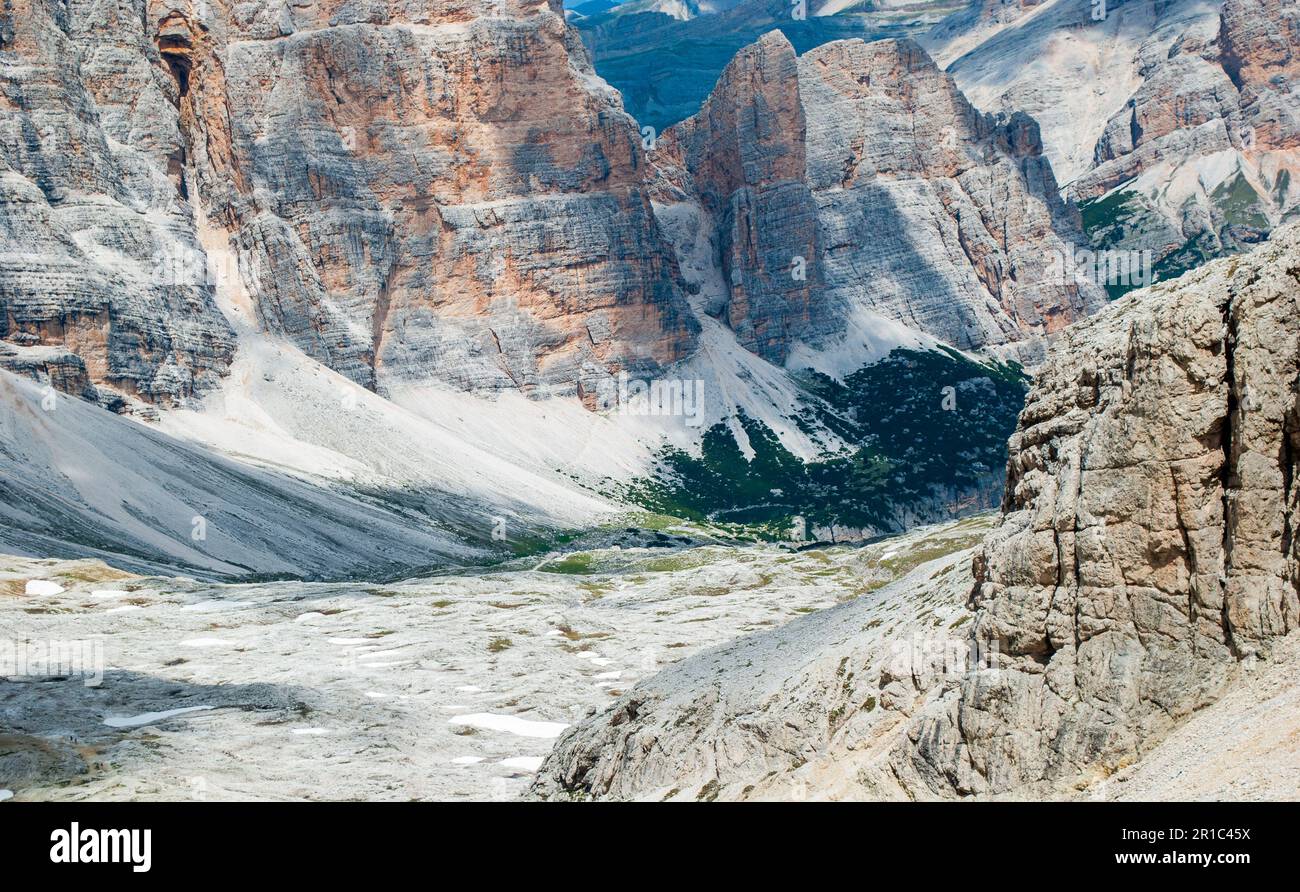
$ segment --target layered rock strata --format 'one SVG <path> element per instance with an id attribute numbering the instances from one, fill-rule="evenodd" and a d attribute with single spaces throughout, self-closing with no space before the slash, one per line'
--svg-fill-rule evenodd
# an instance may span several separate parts
<path id="1" fill-rule="evenodd" d="M 785 37 L 774 31 L 736 56 L 699 114 L 668 131 L 655 151 L 661 205 L 697 201 L 711 222 L 725 288 L 705 305 L 736 331 L 743 345 L 777 363 L 786 361 L 796 340 L 826 346 L 843 337 L 859 314 L 874 314 L 964 349 L 979 350 L 1009 343 L 1030 345 L 1094 310 L 1103 302 L 1099 288 L 1058 273 L 1068 244 L 1082 239 L 1077 212 L 1061 200 L 1034 123 L 1023 115 L 991 118 L 976 111 L 916 43 L 905 40 L 834 42 L 797 57 Z"/>
<path id="2" fill-rule="evenodd" d="M 931 34 L 926 45 L 946 60 L 957 81 L 985 109 L 1025 110 L 1043 124 L 1047 150 L 1070 195 L 1081 204 L 1093 247 L 1113 252 L 1136 252 L 1142 264 L 1141 279 L 1102 272 L 1113 294 L 1158 278 L 1170 278 L 1211 258 L 1247 249 L 1297 213 L 1300 196 L 1293 184 L 1300 169 L 1300 99 L 1295 86 L 1300 55 L 1300 7 L 1292 0 L 1229 0 L 1225 2 L 1132 0 L 1095 5 L 1049 0 L 1014 25 L 990 30 L 955 16 Z"/>
<path id="3" fill-rule="evenodd" d="M 640 133 L 614 92 L 596 78 L 556 4 L 421 4 L 396 9 L 335 3 L 307 6 L 120 2 L 110 8 L 22 0 L 0 28 L 4 124 L 0 129 L 5 234 L 0 286 L 6 356 L 34 347 L 61 345 L 83 359 L 90 381 L 151 403 L 173 405 L 212 387 L 230 364 L 234 339 L 214 286 L 222 276 L 249 295 L 249 320 L 372 390 L 392 381 L 434 378 L 466 389 L 588 390 L 621 369 L 644 375 L 690 354 L 697 326 L 682 295 L 673 258 L 660 239 L 645 189 Z M 220 238 L 201 244 L 199 231 L 210 224 Z"/>

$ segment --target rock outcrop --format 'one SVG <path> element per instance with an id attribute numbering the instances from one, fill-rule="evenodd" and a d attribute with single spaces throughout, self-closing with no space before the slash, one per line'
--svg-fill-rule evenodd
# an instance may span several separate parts
<path id="1" fill-rule="evenodd" d="M 1265 238 L 1275 225 L 1295 214 L 1300 200 L 1290 183 L 1300 170 L 1300 97 L 1292 86 L 1300 69 L 1300 6 L 1282 1 L 1230 0 L 1224 3 L 1214 32 L 1207 21 L 1185 31 L 1164 53 L 1147 52 L 1139 58 L 1143 84 L 1108 123 L 1096 147 L 1094 167 L 1071 185 L 1076 197 L 1094 207 L 1093 237 L 1101 246 L 1152 249 L 1157 263 L 1176 273 L 1209 257 L 1239 251 Z"/>
<path id="2" fill-rule="evenodd" d="M 1058 784 L 1086 784 L 1126 765 L 1193 711 L 1212 701 L 1256 660 L 1269 660 L 1275 642 L 1300 628 L 1300 558 L 1293 535 L 1300 511 L 1293 483 L 1300 460 L 1300 227 L 1289 227 L 1253 255 L 1212 265 L 1166 286 L 1158 286 L 1065 333 L 1035 384 L 1010 449 L 1004 519 L 975 562 L 976 639 L 998 643 L 1002 661 L 994 673 L 974 673 L 925 712 L 895 756 L 894 770 L 908 789 L 937 793 L 988 793 Z"/>
<path id="3" fill-rule="evenodd" d="M 938 560 L 884 591 L 697 658 L 643 684 L 561 740 L 538 778 L 536 795 L 662 796 L 679 776 L 675 794 L 708 785 L 711 799 L 788 795 L 793 785 L 835 797 L 1073 796 L 1134 763 L 1192 715 L 1269 661 L 1294 658 L 1300 621 L 1300 556 L 1294 534 L 1300 511 L 1295 485 L 1300 439 L 1300 225 L 1291 225 L 1249 255 L 1216 261 L 1175 281 L 1136 292 L 1066 331 L 1052 346 L 1012 440 L 1002 521 L 975 553 L 972 572 L 959 557 Z M 930 662 L 890 658 L 899 642 L 948 640 L 962 627 L 972 629 L 957 652 L 972 660 Z"/>
<path id="4" fill-rule="evenodd" d="M 950 0 L 911 0 L 905 3 L 850 3 L 845 0 L 810 0 L 801 6 L 790 0 L 725 0 L 717 5 L 669 0 L 654 4 L 641 1 L 616 4 L 600 0 L 567 8 L 566 12 L 591 53 L 597 72 L 622 94 L 625 106 L 641 124 L 661 131 L 697 113 L 732 56 L 770 31 L 779 28 L 802 53 L 830 41 L 854 38 L 872 40 L 921 34 L 952 8 Z M 614 8 L 598 8 L 603 1 Z"/>
<path id="5" fill-rule="evenodd" d="M 1242 113 L 1253 130 L 1257 145 L 1268 148 L 1300 148 L 1300 65 L 1300 5 L 1290 0 L 1225 0 L 1221 16 L 1218 45 L 1221 63 L 1225 72 L 1240 91 Z"/>
<path id="6" fill-rule="evenodd" d="M 699 114 L 668 131 L 652 156 L 663 184 L 656 198 L 664 205 L 695 199 L 712 222 L 725 292 L 706 303 L 706 309 L 724 319 L 745 346 L 776 363 L 785 362 L 796 340 L 823 347 L 843 338 L 854 317 L 865 312 L 902 324 L 964 349 L 979 350 L 1011 343 L 1024 355 L 1035 356 L 1040 340 L 1099 307 L 1103 295 L 1093 284 L 1054 274 L 1069 244 L 1083 239 L 1076 210 L 1062 202 L 1033 121 L 1020 114 L 993 119 L 976 111 L 919 46 L 908 40 L 828 43 L 797 58 L 786 37 L 773 31 L 735 57 Z"/>

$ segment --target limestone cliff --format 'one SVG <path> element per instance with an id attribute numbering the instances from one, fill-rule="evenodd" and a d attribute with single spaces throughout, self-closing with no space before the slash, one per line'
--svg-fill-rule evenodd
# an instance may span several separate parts
<path id="1" fill-rule="evenodd" d="M 696 329 L 646 196 L 640 133 L 613 91 L 596 78 L 558 8 L 545 3 L 273 4 L 266 6 L 133 0 L 97 5 L 22 0 L 0 12 L 0 174 L 5 248 L 0 276 L 2 363 L 25 372 L 37 367 L 33 346 L 67 349 L 58 378 L 89 382 L 150 403 L 172 405 L 211 387 L 230 365 L 234 338 L 213 286 L 223 277 L 248 294 L 247 319 L 365 386 L 383 391 L 385 380 L 436 379 L 467 389 L 587 391 L 619 370 L 648 373 L 691 352 Z"/>
<path id="2" fill-rule="evenodd" d="M 924 712 L 895 756 L 895 770 L 906 788 L 937 793 L 997 792 L 1041 784 L 1087 784 L 1133 761 L 1191 712 L 1210 703 L 1255 662 L 1270 659 L 1276 643 L 1300 627 L 1300 565 L 1293 533 L 1300 511 L 1294 486 L 1300 440 L 1300 227 L 1292 226 L 1251 256 L 1223 262 L 1146 292 L 1067 332 L 1042 371 L 1012 440 L 1003 522 L 975 560 L 976 639 L 998 643 L 1002 661 L 992 674 L 973 673 Z"/>
<path id="3" fill-rule="evenodd" d="M 1104 276 L 1112 294 L 1178 274 L 1216 256 L 1238 252 L 1266 238 L 1272 229 L 1296 216 L 1300 195 L 1292 184 L 1300 168 L 1300 95 L 1294 89 L 1300 52 L 1300 7 L 1292 0 L 1120 0 L 1099 5 L 1047 0 L 1008 25 L 978 27 L 959 14 L 934 30 L 925 44 L 948 64 L 957 81 L 983 109 L 1025 110 L 1043 124 L 1046 149 L 1069 194 L 1080 203 L 1093 249 L 1151 253 L 1142 263 L 1144 281 L 1132 282 L 1129 276 Z"/>
<path id="4" fill-rule="evenodd" d="M 780 365 L 800 343 L 831 350 L 884 319 L 962 348 L 983 349 L 1052 333 L 1099 304 L 1095 288 L 1049 279 L 1057 254 L 1078 233 L 1077 214 L 1061 203 L 1032 121 L 981 116 L 911 41 L 837 41 L 797 58 L 777 31 L 736 57 L 701 113 L 658 141 L 649 167 L 639 128 L 599 78 L 557 4 L 464 2 L 276 4 L 261 7 L 185 0 L 117 0 L 111 5 L 21 0 L 1 14 L 0 199 L 5 203 L 0 364 L 116 407 L 176 406 L 212 389 L 231 365 L 239 325 L 269 333 L 373 391 L 433 382 L 471 391 L 592 396 L 620 372 L 649 377 L 696 352 L 700 322 L 686 295 L 701 286 L 685 278 L 650 200 L 703 207 L 727 285 L 725 295 L 705 294 L 704 311 L 722 316 L 746 348 Z"/>
<path id="5" fill-rule="evenodd" d="M 798 57 L 785 37 L 774 31 L 736 56 L 699 114 L 668 131 L 652 158 L 660 171 L 662 205 L 697 200 L 713 227 L 725 291 L 705 305 L 737 332 L 742 344 L 775 362 L 785 362 L 797 340 L 823 349 L 837 345 L 864 315 L 908 326 L 963 349 L 980 350 L 1012 343 L 1012 351 L 1033 358 L 1041 348 L 1039 340 L 1099 307 L 1103 296 L 1092 283 L 1054 275 L 1067 244 L 1083 239 L 1076 210 L 1061 201 L 1034 122 L 1021 115 L 993 118 L 978 113 L 916 43 L 905 40 L 833 42 Z"/>
<path id="6" fill-rule="evenodd" d="M 159 59 L 142 6 L 16 0 L 0 9 L 0 365 L 49 378 L 72 392 L 98 399 L 97 385 L 110 405 L 128 397 L 169 406 L 212 386 L 225 371 L 233 353 L 234 335 L 201 279 L 184 261 L 201 255 L 188 207 L 178 183 L 186 152 L 176 107 L 176 86 Z"/>

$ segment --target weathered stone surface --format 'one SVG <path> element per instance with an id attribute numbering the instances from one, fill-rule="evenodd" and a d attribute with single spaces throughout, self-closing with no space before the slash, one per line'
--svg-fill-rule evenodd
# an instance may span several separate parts
<path id="1" fill-rule="evenodd" d="M 801 783 L 815 795 L 909 797 L 1072 795 L 1137 761 L 1195 712 L 1216 701 L 1263 662 L 1294 659 L 1300 623 L 1300 557 L 1293 533 L 1300 515 L 1295 486 L 1300 440 L 1300 225 L 1291 225 L 1248 256 L 1219 260 L 1174 282 L 1136 292 L 1066 331 L 1053 345 L 1013 437 L 1002 521 L 976 552 L 972 576 L 953 560 L 941 560 L 880 593 L 905 610 L 883 634 L 869 618 L 879 605 L 869 597 L 696 658 L 638 686 L 611 709 L 562 737 L 533 789 L 536 795 L 658 796 L 674 773 L 728 799 L 788 794 Z M 979 655 L 976 665 L 936 674 L 930 665 L 889 660 L 890 642 L 940 638 L 963 625 L 963 592 L 975 617 L 963 653 Z"/>
<path id="2" fill-rule="evenodd" d="M 1294 88 L 1300 56 L 1300 8 L 1291 0 L 1230 0 L 1226 2 L 1130 0 L 1108 3 L 1100 20 L 1093 19 L 1088 4 L 1047 0 L 1032 17 L 1012 27 L 981 27 L 956 15 L 932 32 L 926 45 L 947 61 L 957 81 L 983 109 L 1025 110 L 1043 124 L 1047 150 L 1070 195 L 1080 202 L 1093 249 L 1152 252 L 1152 274 L 1168 279 L 1211 258 L 1248 249 L 1298 212 L 1300 195 L 1291 185 L 1300 169 L 1300 97 Z M 1028 64 L 1008 64 L 1019 57 Z"/>
<path id="3" fill-rule="evenodd" d="M 1254 131 L 1254 139 L 1264 148 L 1300 148 L 1300 72 L 1300 5 L 1291 0 L 1226 0 L 1223 6 L 1218 41 L 1223 68 L 1241 92 L 1242 112 Z"/>
<path id="4" fill-rule="evenodd" d="M 896 542 L 799 552 L 775 545 L 642 547 L 654 537 L 608 534 L 554 559 L 581 558 L 597 576 L 535 571 L 536 560 L 483 573 L 472 568 L 402 581 L 313 583 L 283 580 L 234 586 L 172 577 L 135 578 L 93 560 L 59 561 L 6 556 L 0 567 L 0 630 L 20 629 L 30 641 L 103 642 L 104 684 L 88 688 L 81 679 L 0 679 L 0 714 L 6 716 L 0 775 L 17 800 L 183 799 L 194 795 L 193 777 L 201 769 L 206 799 L 503 800 L 522 794 L 562 726 L 609 704 L 612 694 L 664 666 L 757 627 L 835 602 L 841 578 L 866 574 L 887 580 L 889 569 L 869 566 Z M 141 728 L 109 726 L 105 720 L 193 706 L 215 707 Z M 57 595 L 25 593 L 31 582 L 59 588 Z M 140 736 L 153 729 L 161 736 L 157 746 L 141 747 Z M 329 733 L 290 733 L 308 727 Z"/>
<path id="5" fill-rule="evenodd" d="M 827 346 L 843 335 L 854 314 L 867 310 L 968 350 L 1014 343 L 1026 356 L 1035 356 L 1040 339 L 1100 306 L 1102 293 L 1093 284 L 1052 276 L 1068 243 L 1083 239 L 1076 211 L 1062 203 L 1034 123 L 1023 115 L 995 119 L 978 113 L 916 43 L 905 40 L 833 42 L 797 58 L 785 37 L 774 31 L 736 57 L 700 114 L 669 131 L 654 158 L 663 180 L 695 196 L 714 220 L 727 296 L 722 315 L 746 346 L 774 361 L 783 362 L 796 339 Z M 660 194 L 665 204 L 683 198 L 670 188 Z"/>
<path id="6" fill-rule="evenodd" d="M 854 784 L 852 760 L 881 757 L 930 687 L 952 679 L 963 658 L 969 579 L 970 545 L 979 541 L 990 519 L 982 517 L 889 540 L 884 555 L 914 569 L 900 581 L 792 621 L 787 625 L 750 634 L 686 659 L 638 683 L 601 715 L 594 716 L 561 737 L 536 778 L 530 795 L 541 798 L 677 799 L 686 801 L 746 798 L 821 799 L 833 785 Z M 834 768 L 827 765 L 831 752 L 842 759 Z"/>
<path id="7" fill-rule="evenodd" d="M 234 349 L 232 331 L 213 303 L 210 287 L 185 266 L 185 258 L 201 257 L 179 179 L 168 175 L 185 155 L 172 85 L 142 27 L 143 10 L 138 4 L 55 4 L 40 0 L 18 0 L 0 12 L 0 339 L 16 345 L 62 347 L 79 356 L 90 381 L 142 400 L 171 406 L 212 385 L 224 372 Z M 25 368 L 0 358 L 0 365 Z"/>
<path id="8" fill-rule="evenodd" d="M 806 181 L 806 124 L 795 54 L 785 37 L 775 30 L 741 51 L 727 67 L 698 115 L 669 130 L 653 156 L 672 179 L 682 181 L 716 223 L 722 275 L 729 288 L 725 306 L 715 309 L 748 349 L 778 363 L 785 359 L 793 339 L 808 331 L 815 315 L 828 309 L 813 296 L 824 287 L 820 266 L 821 242 L 815 201 Z M 805 276 L 795 272 L 796 257 L 807 263 Z"/>
<path id="9" fill-rule="evenodd" d="M 674 259 L 660 238 L 645 190 L 641 136 L 614 92 L 598 80 L 556 5 L 449 3 L 303 6 L 120 2 L 110 8 L 30 0 L 6 15 L 0 159 L 4 205 L 3 339 L 35 335 L 39 344 L 63 344 L 83 359 L 91 379 L 150 402 L 173 404 L 209 387 L 227 368 L 233 351 L 231 328 L 214 302 L 208 260 L 219 259 L 250 295 L 252 320 L 369 388 L 382 390 L 383 381 L 440 380 L 468 389 L 589 389 L 618 370 L 645 374 L 688 355 L 698 327 L 681 293 Z M 205 257 L 196 234 L 195 214 L 229 234 L 230 258 Z"/>
<path id="10" fill-rule="evenodd" d="M 1224 4 L 1213 40 L 1202 27 L 1187 30 L 1164 55 L 1148 54 L 1141 58 L 1142 84 L 1122 110 L 1112 117 L 1096 147 L 1095 167 L 1072 185 L 1080 200 L 1096 200 L 1117 189 L 1128 199 L 1125 242 L 1153 248 L 1161 260 L 1192 242 L 1201 256 L 1232 252 L 1266 236 L 1271 227 L 1294 212 L 1297 198 L 1288 183 L 1300 168 L 1300 97 L 1293 95 L 1292 83 L 1300 70 L 1300 9 L 1293 4 L 1232 0 Z M 1190 171 L 1199 175 L 1200 189 L 1189 189 Z"/>
<path id="11" fill-rule="evenodd" d="M 1085 784 L 1126 765 L 1193 711 L 1212 701 L 1254 660 L 1269 658 L 1276 640 L 1300 628 L 1296 546 L 1291 531 L 1300 517 L 1292 484 L 1297 468 L 1297 374 L 1300 370 L 1299 227 L 1292 226 L 1248 257 L 1216 263 L 1169 286 L 1157 286 L 1066 332 L 1039 377 L 1012 442 L 1004 520 L 975 563 L 976 639 L 1000 642 L 1004 665 L 995 673 L 973 674 L 924 714 L 895 755 L 894 768 L 907 787 L 931 794 L 1001 792 L 1040 785 Z"/>
<path id="12" fill-rule="evenodd" d="M 294 8 L 288 24 L 233 20 L 223 62 L 232 108 L 232 146 L 249 188 L 224 197 L 238 224 L 236 240 L 248 263 L 261 321 L 356 380 L 382 390 L 383 380 L 440 379 L 469 389 L 568 388 L 624 368 L 640 373 L 686 356 L 693 344 L 694 323 L 675 281 L 676 269 L 660 240 L 641 183 L 645 172 L 639 132 L 613 92 L 599 82 L 557 10 L 543 3 L 510 4 L 505 18 L 489 18 L 479 6 L 419 5 L 412 9 Z"/>

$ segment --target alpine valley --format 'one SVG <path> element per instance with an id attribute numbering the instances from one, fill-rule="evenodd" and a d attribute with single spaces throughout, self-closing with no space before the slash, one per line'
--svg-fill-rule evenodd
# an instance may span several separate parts
<path id="1" fill-rule="evenodd" d="M 627 798 L 1300 797 L 1298 494 L 1300 375 L 1300 2 L 1291 0 L 910 0 L 594 0 L 569 8 L 544 0 L 5 0 L 0 28 L 0 799 L 188 798 L 196 775 L 211 798 Z M 30 643 L 95 639 L 100 683 L 82 685 Z M 977 649 L 978 665 L 899 664 L 899 641 Z M 1260 770 L 1223 758 L 1180 774 L 1199 739 L 1228 731 Z"/>

